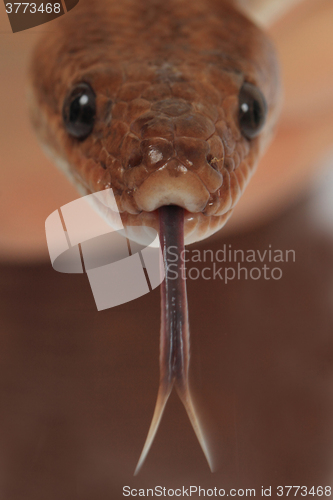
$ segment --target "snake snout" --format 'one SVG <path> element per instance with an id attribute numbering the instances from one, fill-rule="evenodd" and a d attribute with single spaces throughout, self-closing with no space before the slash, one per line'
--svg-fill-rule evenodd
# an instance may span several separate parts
<path id="1" fill-rule="evenodd" d="M 210 193 L 197 175 L 186 168 L 177 158 L 173 158 L 162 167 L 150 174 L 140 187 L 134 193 L 134 199 L 138 206 L 144 211 L 151 212 L 164 205 L 177 205 L 182 207 L 191 212 L 199 212 L 203 211 L 210 197 Z"/>
<path id="2" fill-rule="evenodd" d="M 210 146 L 207 141 L 215 132 L 215 125 L 211 119 L 197 112 L 191 103 L 183 99 L 169 98 L 152 103 L 150 111 L 142 115 L 131 124 L 131 133 L 136 144 L 136 154 L 129 159 L 127 165 L 133 167 L 127 173 L 127 177 L 130 187 L 134 187 L 133 194 L 134 201 L 140 210 L 151 212 L 164 205 L 178 205 L 194 213 L 203 212 L 212 194 L 222 186 L 223 176 L 209 161 L 211 156 Z M 140 171 L 140 184 L 136 181 Z"/>
<path id="3" fill-rule="evenodd" d="M 136 187 L 133 194 L 135 202 L 141 210 L 150 212 L 164 205 L 174 204 L 182 207 L 191 212 L 203 212 L 210 198 L 211 194 L 221 187 L 223 180 L 222 174 L 212 167 L 207 161 L 209 148 L 204 140 L 183 137 L 170 141 L 164 138 L 144 139 L 141 143 L 142 164 L 147 171 L 146 177 L 140 186 Z"/>

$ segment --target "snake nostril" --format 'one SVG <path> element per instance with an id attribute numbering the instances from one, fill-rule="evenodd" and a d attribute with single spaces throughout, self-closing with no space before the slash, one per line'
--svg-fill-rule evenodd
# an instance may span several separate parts
<path id="1" fill-rule="evenodd" d="M 215 159 L 212 154 L 208 154 L 206 158 L 207 162 L 210 166 L 216 170 L 217 170 L 216 161 L 214 161 Z"/>
<path id="2" fill-rule="evenodd" d="M 143 160 L 143 155 L 140 153 L 136 153 L 129 157 L 127 164 L 128 168 L 133 168 L 141 164 Z"/>

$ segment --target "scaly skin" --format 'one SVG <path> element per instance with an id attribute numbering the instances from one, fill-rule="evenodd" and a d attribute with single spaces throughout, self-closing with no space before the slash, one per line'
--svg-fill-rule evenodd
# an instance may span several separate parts
<path id="1" fill-rule="evenodd" d="M 36 48 L 31 66 L 30 106 L 33 123 L 44 146 L 85 194 L 112 187 L 125 225 L 146 225 L 158 229 L 157 208 L 162 205 L 175 204 L 185 207 L 185 244 L 205 238 L 223 226 L 241 195 L 271 135 L 277 118 L 280 99 L 278 71 L 274 49 L 264 33 L 225 0 L 147 0 L 143 1 L 81 0 L 77 7 L 53 24 L 55 29 L 42 38 Z M 97 114 L 93 132 L 85 141 L 79 141 L 69 136 L 63 125 L 62 110 L 64 100 L 75 83 L 88 82 L 97 94 Z M 257 138 L 249 140 L 241 135 L 238 120 L 238 94 L 244 81 L 255 84 L 265 96 L 269 110 L 265 127 Z"/>

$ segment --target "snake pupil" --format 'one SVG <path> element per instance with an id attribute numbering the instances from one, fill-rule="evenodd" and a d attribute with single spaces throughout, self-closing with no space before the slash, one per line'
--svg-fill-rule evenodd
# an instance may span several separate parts
<path id="1" fill-rule="evenodd" d="M 81 83 L 71 90 L 71 91 L 65 100 L 63 108 L 63 117 L 65 128 L 70 135 L 78 139 L 83 140 L 92 132 L 94 124 L 96 111 L 96 97 L 94 92 L 90 86 L 85 83 Z"/>
<path id="2" fill-rule="evenodd" d="M 251 139 L 257 136 L 261 131 L 265 123 L 267 112 L 267 105 L 264 97 L 258 88 L 249 83 L 245 82 L 240 90 L 239 99 L 239 121 L 242 133 L 246 138 Z"/>

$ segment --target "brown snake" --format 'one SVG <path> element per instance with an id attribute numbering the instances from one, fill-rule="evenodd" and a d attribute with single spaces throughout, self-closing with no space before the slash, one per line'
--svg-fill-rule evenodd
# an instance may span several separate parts
<path id="1" fill-rule="evenodd" d="M 235 2 L 224 0 L 125 0 L 121 3 L 111 0 L 81 0 L 79 5 L 58 22 L 57 27 L 39 42 L 34 53 L 30 74 L 30 106 L 33 123 L 43 145 L 85 195 L 112 187 L 124 226 L 146 225 L 159 230 L 163 249 L 175 244 L 181 252 L 182 245 L 206 238 L 221 228 L 230 216 L 271 136 L 277 119 L 280 101 L 278 69 L 274 50 L 267 36 L 238 10 Z M 209 464 L 213 468 L 212 459 L 191 396 L 188 379 L 189 357 L 189 333 L 185 282 L 180 278 L 173 284 L 167 278 L 162 286 L 162 319 L 161 324 L 160 387 L 153 421 L 137 469 L 141 466 L 153 440 L 166 402 L 174 384 L 182 400 Z M 169 265 L 164 253 L 166 270 Z"/>

